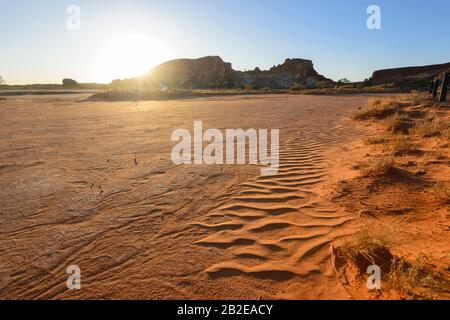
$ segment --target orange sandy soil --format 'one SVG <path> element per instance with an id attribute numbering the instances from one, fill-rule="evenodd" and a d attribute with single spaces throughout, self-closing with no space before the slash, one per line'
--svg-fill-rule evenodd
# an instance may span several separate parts
<path id="1" fill-rule="evenodd" d="M 308 299 L 347 299 L 351 297 L 338 281 L 330 261 L 330 244 L 341 241 L 357 230 L 360 218 L 359 208 L 338 203 L 330 197 L 332 186 L 341 180 L 355 178 L 357 174 L 350 165 L 367 151 L 360 138 L 375 131 L 369 124 L 352 121 L 348 115 L 367 103 L 368 96 L 300 96 L 274 95 L 214 98 L 155 102 L 85 102 L 86 95 L 24 96 L 0 100 L 0 299 L 246 299 L 273 298 Z M 172 131 L 178 128 L 192 129 L 194 120 L 203 120 L 203 128 L 280 128 L 280 170 L 276 176 L 260 176 L 259 167 L 247 165 L 173 165 L 169 155 L 174 144 L 170 139 Z M 66 267 L 77 264 L 81 269 L 82 289 L 69 291 L 66 287 Z M 423 234 L 430 246 L 432 233 Z"/>
<path id="2" fill-rule="evenodd" d="M 395 150 L 395 141 L 372 145 L 360 142 L 356 144 L 353 153 L 363 155 L 359 160 L 372 161 L 381 156 L 393 157 L 394 167 L 388 174 L 380 176 L 366 176 L 360 173 L 353 177 L 348 177 L 333 185 L 331 193 L 332 202 L 343 207 L 347 211 L 358 213 L 359 217 L 354 224 L 361 230 L 370 230 L 371 237 L 382 238 L 388 242 L 388 255 L 393 254 L 387 261 L 378 261 L 386 264 L 386 268 L 390 269 L 395 259 L 399 259 L 413 266 L 402 270 L 402 276 L 409 279 L 400 283 L 385 279 L 380 291 L 368 291 L 360 269 L 355 275 L 355 270 L 344 270 L 344 274 L 340 274 L 340 278 L 353 298 L 362 299 L 450 299 L 450 204 L 449 200 L 450 182 L 450 153 L 448 136 L 437 136 L 423 137 L 415 133 L 413 129 L 402 133 L 394 134 L 387 132 L 385 121 L 377 120 L 369 123 L 378 136 L 387 136 L 394 139 L 398 138 L 407 140 L 410 146 L 404 151 Z M 421 122 L 428 122 L 437 118 L 448 123 L 450 119 L 450 105 L 446 104 L 437 105 L 424 95 L 404 95 L 392 99 L 404 105 L 398 110 L 403 113 L 402 120 L 414 127 Z M 446 199 L 436 198 L 434 190 L 439 189 L 442 193 L 445 185 L 447 193 Z M 387 260 L 381 256 L 379 260 Z"/>

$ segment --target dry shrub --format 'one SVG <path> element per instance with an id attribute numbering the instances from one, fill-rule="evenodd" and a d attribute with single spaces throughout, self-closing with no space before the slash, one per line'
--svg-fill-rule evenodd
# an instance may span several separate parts
<path id="1" fill-rule="evenodd" d="M 383 156 L 372 160 L 368 160 L 357 162 L 352 168 L 358 170 L 365 176 L 382 176 L 389 175 L 394 167 L 394 161 L 392 157 L 388 156 Z"/>
<path id="2" fill-rule="evenodd" d="M 413 262 L 409 262 L 405 259 L 392 254 L 389 248 L 395 235 L 395 230 L 389 230 L 377 231 L 365 227 L 355 234 L 351 241 L 348 241 L 337 249 L 337 253 L 336 264 L 338 268 L 344 271 L 350 264 L 356 266 L 356 269 L 360 275 L 366 275 L 367 269 L 370 265 L 376 265 L 380 267 L 382 279 L 382 290 L 388 288 L 397 292 L 402 298 L 429 299 L 439 298 L 450 293 L 450 283 L 444 274 L 431 270 L 427 265 L 428 260 L 425 255 L 421 255 Z"/>
<path id="3" fill-rule="evenodd" d="M 389 131 L 393 133 L 400 133 L 407 134 L 413 126 L 411 122 L 405 114 L 397 113 L 396 114 L 390 117 L 389 117 L 385 120 L 386 128 Z"/>
<path id="4" fill-rule="evenodd" d="M 396 257 L 392 262 L 390 271 L 385 278 L 389 287 L 400 293 L 403 297 L 411 299 L 439 299 L 441 294 L 450 294 L 450 283 L 446 277 L 446 276 L 441 273 L 434 271 L 427 266 L 428 258 L 422 254 L 412 263 L 408 262 L 404 259 Z"/>
<path id="5" fill-rule="evenodd" d="M 391 147 L 391 151 L 394 156 L 398 156 L 402 155 L 407 154 L 414 150 L 414 145 L 411 141 L 407 136 L 396 136 Z"/>
<path id="6" fill-rule="evenodd" d="M 413 93 L 410 95 L 406 95 L 405 98 L 411 102 L 411 105 L 418 106 L 420 105 L 427 108 L 431 108 L 435 106 L 436 102 L 427 94 L 421 93 Z"/>
<path id="7" fill-rule="evenodd" d="M 379 135 L 377 136 L 369 137 L 364 139 L 364 142 L 369 145 L 384 144 L 388 143 L 391 139 L 389 135 Z"/>
<path id="8" fill-rule="evenodd" d="M 343 266 L 349 262 L 353 263 L 357 267 L 359 274 L 365 274 L 369 266 L 375 264 L 379 266 L 384 274 L 390 273 L 392 263 L 394 257 L 389 250 L 392 241 L 393 233 L 385 230 L 381 231 L 370 230 L 367 226 L 359 230 L 350 241 L 348 241 L 338 248 L 337 260 L 336 262 L 339 267 Z"/>
<path id="9" fill-rule="evenodd" d="M 450 136 L 450 122 L 448 121 L 442 120 L 436 117 L 430 121 L 424 121 L 419 123 L 412 129 L 411 133 L 412 133 L 421 137 L 434 137 L 438 136 L 443 137 L 448 139 Z"/>
<path id="10" fill-rule="evenodd" d="M 446 129 L 448 130 L 443 131 L 441 135 L 442 137 L 448 140 L 450 140 L 450 129 Z"/>
<path id="11" fill-rule="evenodd" d="M 430 195 L 434 198 L 441 203 L 446 204 L 450 204 L 450 184 L 445 182 L 437 182 L 431 187 L 427 190 Z"/>
<path id="12" fill-rule="evenodd" d="M 383 119 L 398 112 L 398 107 L 399 107 L 397 102 L 391 99 L 377 99 L 369 101 L 369 105 L 368 107 L 353 114 L 353 119 L 358 120 L 379 119 Z"/>

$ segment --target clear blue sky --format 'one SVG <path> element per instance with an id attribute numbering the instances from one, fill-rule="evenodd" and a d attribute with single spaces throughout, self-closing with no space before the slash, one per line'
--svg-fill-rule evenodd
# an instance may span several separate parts
<path id="1" fill-rule="evenodd" d="M 157 47 L 149 46 L 153 53 L 143 70 L 168 58 L 192 58 L 210 55 L 220 55 L 224 60 L 232 63 L 235 69 L 252 69 L 257 66 L 264 69 L 283 62 L 286 57 L 294 57 L 311 59 L 320 73 L 335 80 L 345 77 L 355 81 L 369 77 L 374 70 L 392 67 L 450 62 L 450 1 L 446 0 L 220 0 L 122 0 L 0 0 L 0 74 L 9 84 L 60 82 L 63 77 L 71 77 L 82 82 L 99 81 L 101 72 L 106 82 L 110 73 L 106 72 L 117 64 L 116 76 L 121 77 L 117 70 L 126 70 L 123 59 L 127 52 L 115 57 L 113 53 L 128 36 L 140 35 L 158 43 Z M 380 5 L 382 30 L 368 30 L 366 26 L 367 7 L 372 4 Z M 81 30 L 69 30 L 66 25 L 67 7 L 73 3 L 81 8 Z M 98 64 L 106 55 L 105 61 L 99 72 Z M 131 54 L 130 61 L 139 62 L 142 57 L 134 59 Z"/>

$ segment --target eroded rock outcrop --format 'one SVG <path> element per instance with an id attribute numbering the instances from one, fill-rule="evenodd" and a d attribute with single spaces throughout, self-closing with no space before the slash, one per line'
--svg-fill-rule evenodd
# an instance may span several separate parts
<path id="1" fill-rule="evenodd" d="M 283 89 L 298 85 L 309 87 L 315 87 L 318 83 L 325 84 L 331 84 L 334 82 L 317 73 L 314 68 L 311 60 L 299 59 L 287 59 L 284 63 L 274 67 L 269 70 L 262 71 L 258 68 L 252 71 L 235 71 L 232 67 L 230 63 L 224 62 L 219 56 L 209 56 L 197 59 L 179 59 L 166 62 L 156 67 L 148 74 L 142 78 L 147 85 L 172 88 L 239 88 L 247 86 L 251 86 L 254 88 L 278 88 Z"/>
<path id="2" fill-rule="evenodd" d="M 405 83 L 414 81 L 425 80 L 423 81 L 433 78 L 441 73 L 446 71 L 450 71 L 450 63 L 446 63 L 444 64 L 440 64 L 423 66 L 411 67 L 398 68 L 379 70 L 374 72 L 371 79 L 371 83 L 375 84 L 396 83 Z"/>
<path id="3" fill-rule="evenodd" d="M 319 83 L 326 83 L 331 84 L 334 82 L 317 73 L 313 66 L 312 60 L 298 59 L 286 59 L 284 63 L 274 67 L 267 71 L 260 71 L 258 68 L 253 71 L 241 72 L 237 72 L 238 77 L 237 85 L 251 85 L 255 87 L 285 88 L 289 88 L 295 85 L 301 85 L 307 87 L 313 87 Z"/>
<path id="4" fill-rule="evenodd" d="M 197 59 L 179 59 L 166 62 L 154 68 L 148 76 L 160 84 L 176 88 L 210 88 L 231 86 L 234 81 L 235 72 L 232 68 L 230 63 L 226 63 L 219 56 L 209 56 Z"/>

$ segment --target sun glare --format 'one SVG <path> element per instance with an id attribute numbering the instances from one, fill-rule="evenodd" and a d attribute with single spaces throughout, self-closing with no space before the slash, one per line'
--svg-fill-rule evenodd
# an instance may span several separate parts
<path id="1" fill-rule="evenodd" d="M 170 60 L 170 55 L 167 49 L 162 46 L 158 41 L 144 36 L 130 35 L 115 38 L 105 49 L 100 55 L 94 66 L 94 76 L 97 82 L 108 83 L 115 79 L 122 79 L 140 76 L 144 74 L 157 65 L 165 61 Z"/>

